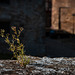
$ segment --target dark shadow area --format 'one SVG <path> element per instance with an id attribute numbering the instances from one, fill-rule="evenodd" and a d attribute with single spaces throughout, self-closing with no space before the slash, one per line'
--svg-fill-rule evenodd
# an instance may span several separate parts
<path id="1" fill-rule="evenodd" d="M 50 31 L 46 33 L 46 37 L 47 36 L 45 41 L 46 49 L 46 55 L 50 57 L 75 57 L 75 35 L 73 34 L 71 34 L 65 31 L 61 30 L 50 30 Z"/>
<path id="2" fill-rule="evenodd" d="M 0 0 L 0 5 L 9 5 L 10 4 L 10 0 Z"/>
<path id="3" fill-rule="evenodd" d="M 4 29 L 5 31 L 5 33 L 10 33 L 10 21 L 0 21 L 0 29 Z"/>
<path id="4" fill-rule="evenodd" d="M 54 39 L 65 39 L 75 37 L 75 35 L 63 30 L 52 30 L 52 29 L 48 32 L 46 32 L 46 36 L 51 38 Z"/>
<path id="5" fill-rule="evenodd" d="M 9 50 L 7 49 L 9 49 L 9 45 L 6 43 L 5 42 L 4 40 L 6 40 L 0 36 L 0 60 L 5 59 L 3 60 L 10 59 L 13 57 L 13 53 Z"/>
<path id="6" fill-rule="evenodd" d="M 46 24 L 46 28 L 49 28 L 50 27 L 52 23 L 51 24 L 52 18 L 51 19 L 52 15 L 52 0 L 46 0 L 46 11 L 45 9 L 46 13 L 46 20 L 45 18 Z M 47 4 L 48 4 L 48 5 L 47 6 Z"/>
<path id="7" fill-rule="evenodd" d="M 25 54 L 28 55 L 43 57 L 44 56 L 53 57 L 51 58 L 56 57 L 75 57 L 75 35 L 74 35 L 62 30 L 50 30 L 50 31 L 46 33 L 46 37 L 44 41 L 45 41 L 45 55 L 39 55 L 41 54 L 37 55 L 36 55 L 34 51 L 33 55 L 30 50 L 29 52 L 28 49 Z M 5 49 L 6 49 L 7 53 L 3 54 L 5 53 L 0 53 L 0 59 L 11 59 L 13 56 L 14 55 L 10 52 L 8 52 L 8 48 L 9 48 L 7 44 L 3 41 L 2 40 L 3 44 L 0 42 L 1 44 L 0 43 L 2 51 Z M 13 59 L 15 59 L 14 57 Z"/>
<path id="8" fill-rule="evenodd" d="M 48 32 L 46 32 L 46 36 L 44 41 L 45 43 L 44 42 L 45 46 L 45 54 L 43 55 L 40 54 L 36 55 L 35 51 L 33 54 L 30 50 L 28 50 L 26 51 L 26 55 L 39 56 L 40 57 L 46 56 L 54 58 L 52 57 L 75 57 L 75 35 L 69 33 L 63 30 L 51 30 Z"/>
<path id="9" fill-rule="evenodd" d="M 11 3 L 10 0 L 0 0 L 0 7 L 2 7 L 1 10 L 3 11 L 1 12 L 2 14 L 0 15 L 1 18 L 1 15 L 3 15 L 3 17 L 0 19 L 0 29 L 5 29 L 6 30 L 6 33 L 10 33 L 11 35 L 12 33 L 10 33 L 10 23 L 11 25 L 15 25 L 15 26 L 22 26 L 25 27 L 25 31 L 24 34 L 21 35 L 21 37 L 24 37 L 24 45 L 26 41 L 26 43 L 28 42 L 32 44 L 28 44 L 28 48 L 29 50 L 26 51 L 26 53 L 27 55 L 32 55 L 32 56 L 39 56 L 39 57 L 43 57 L 43 56 L 49 56 L 49 57 L 75 57 L 75 35 L 74 34 L 71 34 L 63 30 L 61 30 L 61 10 L 62 8 L 66 8 L 67 9 L 66 7 L 60 7 L 58 12 L 59 12 L 59 16 L 58 19 L 59 19 L 59 28 L 60 30 L 50 30 L 48 32 L 46 32 L 46 35 L 45 38 L 44 38 L 43 43 L 45 44 L 43 46 L 45 46 L 45 54 L 41 55 L 42 53 L 40 53 L 42 48 L 40 48 L 40 47 L 42 47 L 42 46 L 38 46 L 38 43 L 39 45 L 42 45 L 42 42 L 41 42 L 43 38 L 42 37 L 45 35 L 45 33 L 42 32 L 45 31 L 44 29 L 50 29 L 50 26 L 52 26 L 52 23 L 51 22 L 52 22 L 52 13 L 54 12 L 52 11 L 53 5 L 52 4 L 53 1 L 52 0 L 46 0 L 46 7 L 44 6 L 44 4 L 41 3 L 42 0 L 40 0 L 40 2 L 37 0 L 36 1 L 31 1 L 31 0 L 23 0 L 23 1 L 19 1 L 17 0 L 16 1 L 14 0 L 12 1 Z M 8 45 L 4 42 L 4 39 L 0 38 L 0 59 L 11 59 L 13 55 L 10 51 L 8 51 L 8 49 L 9 48 Z M 10 20 L 8 21 L 6 20 L 7 17 L 9 19 L 9 16 L 11 16 L 11 18 L 10 19 L 11 19 L 11 21 Z M 34 48 L 35 44 L 36 44 L 38 49 Z M 75 14 L 73 14 L 73 19 L 75 17 Z M 30 48 L 29 48 L 29 45 L 32 45 L 33 44 L 34 46 L 30 46 Z M 32 50 L 30 49 L 31 47 L 33 47 Z M 42 6 L 46 8 L 44 8 L 42 9 Z M 26 2 L 23 4 L 23 1 Z M 28 39 L 25 40 L 25 38 L 28 38 Z M 55 16 L 53 18 L 57 18 Z M 44 26 L 46 22 L 46 26 Z M 32 53 L 32 50 L 33 50 L 33 53 Z M 37 3 L 37 1 L 39 2 Z M 23 7 L 24 9 L 22 9 Z M 73 30 L 73 32 L 75 31 Z M 38 51 L 40 51 L 39 53 Z M 3 21 L 2 21 L 3 18 Z M 36 42 L 36 43 L 33 43 Z M 15 1 L 13 2 L 13 1 Z M 41 11 L 41 10 L 43 10 Z M 43 14 L 44 13 L 44 15 Z M 6 17 L 5 16 L 6 15 Z M 17 25 L 17 24 L 19 24 Z M 20 24 L 22 24 L 20 25 Z M 73 26 L 73 27 L 75 27 Z M 42 34 L 44 34 L 42 35 Z M 29 37 L 31 37 L 29 38 Z M 23 40 L 22 38 L 21 38 Z M 30 41 L 32 41 L 30 42 Z M 41 49 L 39 50 L 39 49 Z M 34 51 L 34 50 L 36 50 Z M 39 54 L 37 55 L 37 54 Z M 30 1 L 30 2 L 29 1 Z M 20 2 L 20 3 L 19 2 Z M 18 4 L 19 3 L 19 4 Z M 38 4 L 38 5 L 37 5 Z M 41 5 L 42 4 L 42 5 Z M 8 5 L 9 5 L 9 6 Z M 11 5 L 11 6 L 10 6 Z M 2 6 L 3 6 L 3 7 Z M 57 16 L 57 15 L 56 15 Z M 8 17 L 7 16 L 8 16 Z M 44 17 L 43 17 L 44 16 Z M 44 19 L 44 20 L 43 20 Z M 73 20 L 74 21 L 74 20 Z M 45 22 L 44 22 L 45 21 Z M 47 31 L 47 30 L 46 30 Z M 34 38 L 34 39 L 33 39 Z M 39 47 L 39 48 L 38 47 Z M 38 51 L 37 50 L 38 50 Z M 43 50 L 42 51 L 43 51 Z"/>
<path id="10" fill-rule="evenodd" d="M 0 60 L 5 60 L 10 59 L 14 56 L 13 55 L 12 53 L 7 53 L 3 54 L 5 53 L 0 53 Z"/>

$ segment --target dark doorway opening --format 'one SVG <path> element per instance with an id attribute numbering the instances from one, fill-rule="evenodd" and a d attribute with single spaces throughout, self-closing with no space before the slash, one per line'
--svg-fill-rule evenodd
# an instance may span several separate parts
<path id="1" fill-rule="evenodd" d="M 10 0 L 0 0 L 0 5 L 9 5 L 10 4 Z"/>
<path id="2" fill-rule="evenodd" d="M 52 0 L 46 0 L 46 6 L 45 4 L 46 10 L 46 27 L 49 28 L 50 28 L 51 24 L 51 20 L 52 10 Z"/>
<path id="3" fill-rule="evenodd" d="M 46 24 L 45 29 L 46 27 L 46 36 L 49 36 L 50 29 L 52 22 L 51 24 L 52 18 L 51 20 L 52 14 L 52 0 L 46 0 L 46 4 L 45 2 L 46 5 L 45 6 L 46 10 L 45 8 L 46 14 Z"/>
<path id="4" fill-rule="evenodd" d="M 70 8 L 68 7 L 59 7 L 59 29 L 61 29 L 61 11 L 62 9 L 66 9 L 66 10 Z"/>
<path id="5" fill-rule="evenodd" d="M 0 29 L 5 29 L 5 33 L 10 33 L 10 21 L 0 21 Z"/>

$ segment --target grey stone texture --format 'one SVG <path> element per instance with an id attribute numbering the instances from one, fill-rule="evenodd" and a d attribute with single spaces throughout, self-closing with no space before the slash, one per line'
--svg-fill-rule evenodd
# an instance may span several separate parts
<path id="1" fill-rule="evenodd" d="M 75 75 L 75 58 L 63 58 L 65 57 L 59 58 L 53 58 L 45 57 L 39 58 L 41 57 L 37 57 L 27 56 L 30 58 L 31 62 L 27 65 L 26 66 L 26 67 L 21 66 L 17 61 L 18 60 L 0 60 L 0 75 Z"/>

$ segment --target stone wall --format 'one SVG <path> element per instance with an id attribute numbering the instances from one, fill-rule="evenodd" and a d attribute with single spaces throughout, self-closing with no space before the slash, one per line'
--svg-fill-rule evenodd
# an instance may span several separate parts
<path id="1" fill-rule="evenodd" d="M 15 26 L 19 27 L 20 26 L 24 27 L 24 30 L 21 35 L 21 39 L 25 46 L 25 51 L 26 49 L 27 54 L 37 55 L 41 56 L 45 55 L 46 50 L 44 49 L 46 49 L 46 45 L 47 45 L 45 41 L 47 40 L 45 39 L 44 38 L 45 34 L 46 30 L 45 32 L 45 27 L 47 27 L 46 23 L 45 25 L 46 18 L 45 20 L 45 16 L 47 16 L 48 14 L 46 15 L 45 6 L 45 0 L 10 0 L 10 4 L 2 5 L 0 2 L 0 21 L 4 21 L 2 22 L 9 21 L 10 23 L 10 27 L 14 25 Z M 52 13 L 52 19 L 51 17 L 51 13 L 50 16 L 51 20 L 49 21 L 53 21 L 50 23 L 52 23 L 52 27 L 51 28 L 56 29 L 58 30 L 59 28 L 59 24 L 61 29 L 71 33 L 74 34 L 75 34 L 74 19 L 73 13 L 74 15 L 75 13 L 75 0 L 52 0 L 52 10 L 51 12 L 51 8 L 49 4 L 48 7 L 49 5 L 50 9 L 49 13 L 53 12 Z M 0 50 L 1 48 L 0 52 L 4 51 L 4 52 L 7 50 L 4 50 L 9 48 L 5 47 L 7 45 L 3 43 L 5 42 L 1 40 L 0 45 Z M 48 42 L 49 46 L 48 44 L 47 49 L 51 50 L 50 46 L 49 48 L 50 44 L 52 45 L 53 41 L 52 43 L 50 39 L 50 42 L 48 39 Z M 11 32 L 10 29 L 9 27 L 9 31 Z M 50 28 L 48 25 L 49 29 L 50 29 Z M 49 0 L 50 1 L 51 3 L 51 0 Z M 60 18 L 59 16 L 60 14 Z M 60 24 L 59 22 L 60 20 Z M 56 52 L 56 49 L 55 50 Z"/>
<path id="2" fill-rule="evenodd" d="M 73 33 L 73 29 L 74 28 L 74 29 L 75 30 L 75 27 L 74 27 L 73 26 L 73 15 L 71 14 L 75 14 L 75 7 L 74 9 L 75 5 L 75 0 L 53 0 L 52 4 L 53 2 L 52 6 L 53 4 L 52 11 L 52 25 L 53 27 L 51 28 L 55 29 L 59 29 L 59 25 L 61 25 L 61 29 L 67 31 L 71 33 Z M 65 28 L 68 27 L 67 29 Z M 60 14 L 60 18 L 59 16 Z M 74 31 L 74 32 L 75 34 L 75 31 Z M 64 20 L 64 21 L 63 22 L 63 20 Z M 67 20 L 68 20 L 68 21 L 67 22 Z M 60 21 L 60 22 L 59 23 L 59 21 Z"/>
<path id="3" fill-rule="evenodd" d="M 41 55 L 45 53 L 45 47 L 43 42 L 43 38 L 45 34 L 45 27 L 44 29 L 45 25 L 45 4 L 44 0 L 13 0 L 13 1 L 11 0 L 10 3 L 10 5 L 1 5 L 0 8 L 0 20 L 1 18 L 4 22 L 7 18 L 11 23 L 10 24 L 11 27 L 13 25 L 18 27 L 20 26 L 24 27 L 24 30 L 21 36 L 22 40 L 23 44 L 24 42 L 25 48 L 26 49 L 28 54 L 37 55 Z"/>
<path id="4" fill-rule="evenodd" d="M 45 9 L 44 0 L 43 1 L 41 0 L 35 0 L 37 1 L 33 0 L 30 2 L 27 0 L 26 3 L 26 7 L 25 5 L 26 9 L 25 8 L 26 14 L 25 12 L 26 18 L 25 16 L 26 20 L 26 23 L 24 27 L 25 28 L 25 32 L 24 37 L 26 37 L 22 40 L 25 40 L 24 43 L 25 41 L 25 45 L 27 50 L 29 54 L 32 53 L 34 55 L 41 55 L 45 53 L 45 47 L 43 43 L 43 37 L 45 34 L 45 11 L 44 7 Z"/>

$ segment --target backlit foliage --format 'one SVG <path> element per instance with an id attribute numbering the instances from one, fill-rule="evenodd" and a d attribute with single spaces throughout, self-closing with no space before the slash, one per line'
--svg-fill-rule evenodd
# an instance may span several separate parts
<path id="1" fill-rule="evenodd" d="M 12 38 L 11 42 L 9 38 L 10 34 L 9 33 L 5 34 L 5 30 L 3 29 L 1 29 L 0 36 L 5 38 L 5 42 L 9 45 L 9 50 L 13 52 L 13 57 L 19 60 L 17 61 L 19 62 L 21 66 L 26 66 L 24 65 L 29 64 L 29 58 L 27 58 L 24 54 L 24 46 L 21 42 L 19 38 L 21 33 L 24 29 L 21 27 L 20 26 L 18 32 L 17 29 L 15 26 L 12 26 L 11 28 L 14 33 L 13 35 L 12 33 Z"/>

